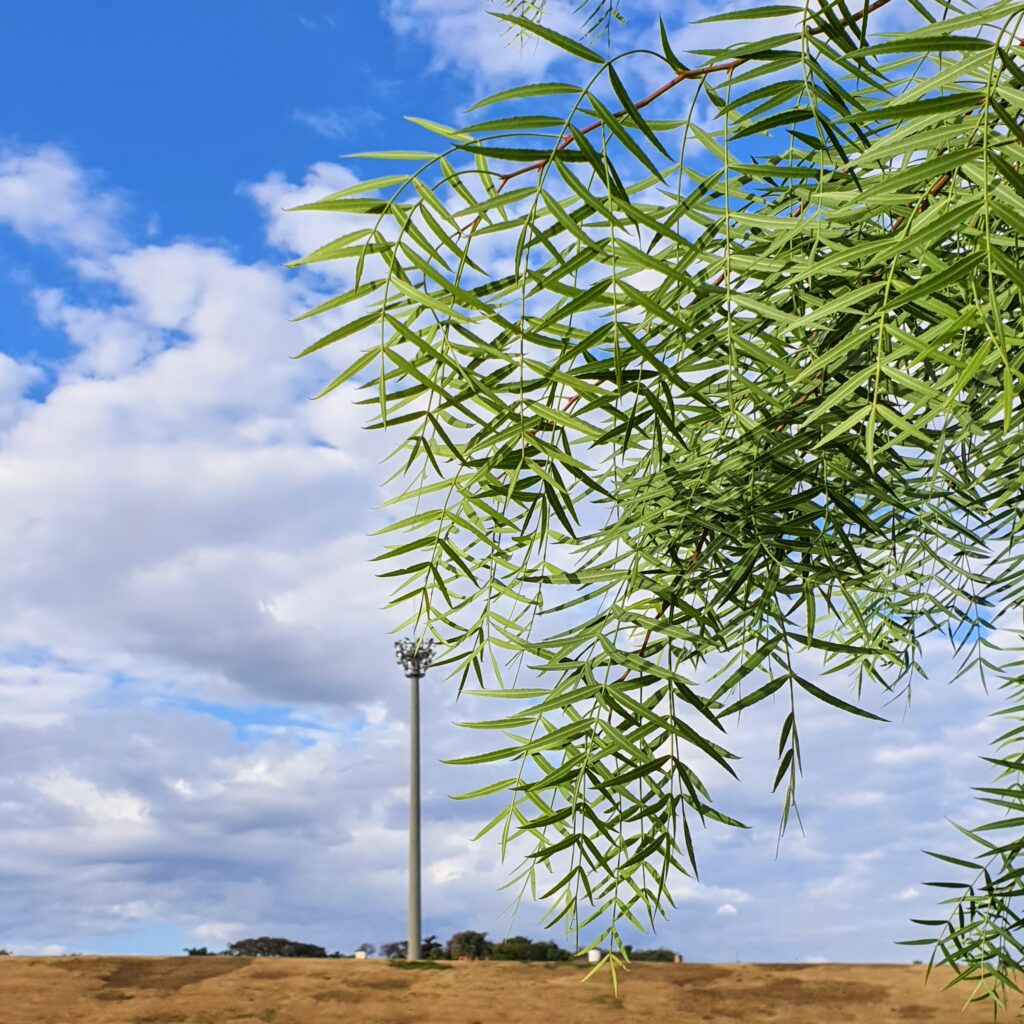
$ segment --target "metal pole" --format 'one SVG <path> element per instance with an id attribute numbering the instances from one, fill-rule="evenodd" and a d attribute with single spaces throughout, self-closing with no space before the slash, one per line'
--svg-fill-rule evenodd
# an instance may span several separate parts
<path id="1" fill-rule="evenodd" d="M 421 862 L 420 755 L 419 689 L 421 680 L 433 660 L 433 641 L 429 639 L 421 641 L 406 639 L 395 643 L 396 656 L 409 681 L 410 687 L 410 789 L 409 812 L 409 876 L 407 960 L 420 960 L 422 955 L 421 930 Z"/>
<path id="2" fill-rule="evenodd" d="M 421 898 L 420 885 L 421 863 L 420 838 L 421 823 L 420 804 L 420 769 L 419 686 L 421 675 L 415 671 L 408 674 L 410 683 L 410 776 L 408 930 L 407 960 L 421 960 Z"/>

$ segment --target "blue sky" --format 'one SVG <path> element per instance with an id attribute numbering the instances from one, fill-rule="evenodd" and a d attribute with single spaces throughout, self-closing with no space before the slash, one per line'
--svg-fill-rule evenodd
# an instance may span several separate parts
<path id="1" fill-rule="evenodd" d="M 301 3 L 259 0 L 247 4 L 190 2 L 146 11 L 116 0 L 97 11 L 76 4 L 22 5 L 9 12 L 8 29 L 0 42 L 0 85 L 7 100 L 0 115 L 0 135 L 9 143 L 31 146 L 41 140 L 61 146 L 123 196 L 133 233 L 157 240 L 186 236 L 221 244 L 247 260 L 266 255 L 263 228 L 237 186 L 273 167 L 294 178 L 316 160 L 331 159 L 344 150 L 376 145 L 409 127 L 393 116 L 403 94 L 416 93 L 418 105 L 441 110 L 456 91 L 442 74 L 430 76 L 430 88 L 417 87 L 431 55 L 413 39 L 396 35 L 372 4 Z M 4 281 L 5 311 L 18 315 L 20 341 L 48 350 L 60 340 L 39 329 L 8 279 Z M 5 278 L 26 259 L 24 250 L 7 244 L 3 255 Z"/>
<path id="2" fill-rule="evenodd" d="M 0 805 L 0 946 L 26 952 L 178 953 L 186 945 L 220 946 L 243 935 L 280 934 L 342 950 L 404 934 L 405 688 L 392 657 L 385 587 L 372 576 L 386 442 L 361 432 L 362 414 L 343 388 L 328 402 L 308 402 L 338 358 L 290 361 L 311 335 L 287 320 L 332 289 L 330 273 L 284 271 L 281 264 L 344 230 L 331 220 L 281 212 L 371 173 L 343 152 L 423 145 L 404 113 L 453 123 L 478 95 L 560 67 L 549 49 L 508 47 L 481 0 L 368 0 L 364 4 L 191 1 L 158 8 L 113 1 L 96 6 L 60 3 L 11 9 L 0 51 L 0 445 Z M 887 708 L 892 724 L 876 726 L 809 705 L 801 729 L 806 773 L 800 797 L 806 836 L 792 828 L 775 860 L 779 800 L 769 793 L 781 708 L 745 716 L 736 736 L 743 786 L 717 785 L 721 805 L 753 826 L 748 833 L 708 832 L 699 847 L 703 879 L 677 886 L 678 907 L 653 939 L 693 959 L 908 961 L 914 954 L 891 943 L 915 935 L 908 918 L 933 916 L 932 867 L 921 849 L 962 850 L 944 819 L 978 820 L 968 787 L 988 782 L 979 755 L 994 732 L 992 700 L 971 682 L 948 687 L 946 655 L 936 648 L 909 710 Z M 441 677 L 427 676 L 425 703 L 425 929 L 443 937 L 465 926 L 500 935 L 509 928 L 506 872 L 489 841 L 468 841 L 494 808 L 448 800 L 480 778 L 438 762 L 474 748 L 451 723 L 465 714 Z M 637 0 L 625 38 L 644 42 L 660 9 L 681 48 L 708 37 L 683 25 L 712 7 Z M 539 908 L 524 904 L 513 930 L 539 936 Z"/>

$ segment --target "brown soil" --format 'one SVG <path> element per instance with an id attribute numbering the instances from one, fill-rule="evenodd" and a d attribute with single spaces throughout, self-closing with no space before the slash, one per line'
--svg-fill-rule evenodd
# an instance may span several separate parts
<path id="1" fill-rule="evenodd" d="M 941 991 L 951 974 L 937 970 L 926 985 L 924 967 L 885 965 L 773 965 L 637 964 L 621 979 L 616 996 L 606 975 L 581 984 L 586 969 L 580 964 L 455 963 L 447 970 L 400 970 L 384 962 L 341 960 L 260 960 L 237 958 L 124 958 L 102 957 L 34 958 L 0 957 L 0 1019 L 5 1024 L 344 1024 L 704 1024 L 902 1024 L 972 1024 L 993 1019 L 987 1004 L 960 1011 L 970 992 L 963 986 Z M 1008 1024 L 1024 1023 L 1024 999 L 1011 992 L 1010 1009 L 999 1017 Z"/>

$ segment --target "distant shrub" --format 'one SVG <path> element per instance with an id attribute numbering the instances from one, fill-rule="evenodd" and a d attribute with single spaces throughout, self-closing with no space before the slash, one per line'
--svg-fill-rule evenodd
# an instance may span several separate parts
<path id="1" fill-rule="evenodd" d="M 206 956 L 217 955 L 210 952 L 206 946 L 202 947 L 193 947 L 185 948 L 184 951 L 189 956 Z"/>
<path id="2" fill-rule="evenodd" d="M 529 962 L 564 961 L 570 959 L 570 953 L 560 948 L 553 941 L 537 942 L 522 936 L 516 936 L 491 945 L 490 958 L 494 960 Z"/>
<path id="3" fill-rule="evenodd" d="M 628 958 L 632 962 L 665 962 L 670 963 L 674 961 L 676 955 L 674 951 L 667 949 L 661 948 L 646 950 L 634 950 L 627 947 Z"/>
<path id="4" fill-rule="evenodd" d="M 371 943 L 363 943 L 355 950 L 358 952 L 364 952 L 368 957 L 372 957 L 377 952 L 377 947 Z"/>
<path id="5" fill-rule="evenodd" d="M 430 935 L 421 939 L 420 960 L 440 960 L 446 958 L 446 948 L 437 941 L 436 935 Z M 379 948 L 380 955 L 391 960 L 408 960 L 408 946 L 407 939 L 383 944 Z M 371 956 L 375 948 L 372 944 L 363 944 L 359 948 Z"/>
<path id="6" fill-rule="evenodd" d="M 400 970 L 449 970 L 453 969 L 451 965 L 442 963 L 435 961 L 413 961 L 394 959 L 390 961 L 389 966 Z"/>
<path id="7" fill-rule="evenodd" d="M 262 937 L 243 939 L 231 944 L 227 951 L 228 955 L 251 957 L 282 957 L 323 958 L 327 956 L 325 947 L 279 938 Z"/>
<path id="8" fill-rule="evenodd" d="M 467 930 L 454 934 L 450 939 L 446 947 L 447 958 L 455 960 L 464 957 L 471 959 L 484 959 L 490 954 L 491 944 L 486 938 L 486 933 Z"/>

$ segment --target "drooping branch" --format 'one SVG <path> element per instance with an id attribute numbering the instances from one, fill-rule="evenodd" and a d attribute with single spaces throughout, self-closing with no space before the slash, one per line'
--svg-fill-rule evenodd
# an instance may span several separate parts
<path id="1" fill-rule="evenodd" d="M 738 57 L 731 60 L 692 69 L 683 69 L 649 94 L 635 102 L 634 107 L 638 110 L 643 109 L 682 83 L 721 73 L 730 75 L 744 65 L 756 59 L 756 55 L 751 54 Z M 532 171 L 541 170 L 549 164 L 556 154 L 568 149 L 575 139 L 571 133 L 563 136 L 552 155 L 499 176 L 499 191 L 509 181 Z M 892 0 L 874 0 L 856 14 L 839 20 L 838 27 L 845 27 L 868 18 L 871 14 L 887 5 Z M 587 135 L 600 128 L 604 122 L 600 120 L 596 120 L 578 130 L 580 134 Z M 614 113 L 616 119 L 622 120 L 632 113 L 623 107 Z M 808 35 L 818 35 L 826 30 L 821 26 L 812 26 L 808 31 Z"/>
<path id="2" fill-rule="evenodd" d="M 400 601 L 425 602 L 455 673 L 483 679 L 491 666 L 506 700 L 518 697 L 495 652 L 538 668 L 513 715 L 477 724 L 496 731 L 495 748 L 463 762 L 510 764 L 508 833 L 531 844 L 522 878 L 551 864 L 559 916 L 606 921 L 605 947 L 618 943 L 617 922 L 663 911 L 666 875 L 692 854 L 685 813 L 735 826 L 712 802 L 694 767 L 713 761 L 729 770 L 722 723 L 787 687 L 789 713 L 781 727 L 777 784 L 799 768 L 795 697 L 872 717 L 834 684 L 896 686 L 918 676 L 922 636 L 948 629 L 967 670 L 995 643 L 983 608 L 1020 601 L 1024 564 L 1003 542 L 1021 531 L 1019 467 L 1024 464 L 1024 368 L 1020 254 L 1024 249 L 1024 139 L 1016 132 L 992 134 L 988 99 L 998 93 L 1018 125 L 1024 102 L 979 60 L 948 61 L 945 52 L 986 50 L 991 33 L 938 35 L 927 8 L 912 4 L 922 23 L 870 46 L 844 31 L 813 44 L 824 60 L 768 48 L 685 70 L 667 53 L 674 77 L 629 108 L 646 107 L 688 78 L 734 73 L 741 65 L 760 106 L 729 119 L 727 156 L 715 147 L 686 171 L 695 183 L 684 195 L 652 188 L 611 204 L 609 182 L 646 182 L 658 157 L 627 145 L 582 154 L 599 173 L 582 182 L 567 159 L 554 165 L 567 188 L 546 188 L 542 169 L 601 122 L 564 134 L 565 123 L 533 109 L 509 127 L 559 124 L 543 155 L 482 140 L 473 166 L 416 179 L 422 202 L 379 201 L 382 178 L 324 208 L 393 219 L 390 227 L 339 240 L 331 254 L 356 264 L 358 286 L 323 309 L 359 302 L 358 315 L 324 344 L 379 328 L 344 380 L 378 361 L 380 422 L 416 424 L 400 444 L 410 473 L 402 541 L 387 550 Z M 479 211 L 470 186 L 481 173 L 488 183 L 485 259 L 473 261 L 457 221 Z M 978 943 L 947 954 L 982 971 L 1000 922 L 979 904 Z M 862 20 L 886 0 L 851 14 L 844 0 L 822 0 L 811 33 Z M 494 188 L 532 170 L 541 172 L 534 205 L 516 203 L 535 189 L 517 189 L 490 206 Z M 595 107 L 620 140 L 630 113 Z M 450 183 L 471 208 L 459 215 L 437 197 Z M 378 253 L 387 267 L 386 284 L 358 276 Z M 790 126 L 814 115 L 818 138 Z M 490 163 L 525 160 L 502 177 Z M 887 96 L 912 93 L 919 101 L 886 105 Z M 825 660 L 820 678 L 806 668 L 815 654 Z M 991 4 L 992 19 L 1004 19 L 1008 4 Z"/>

